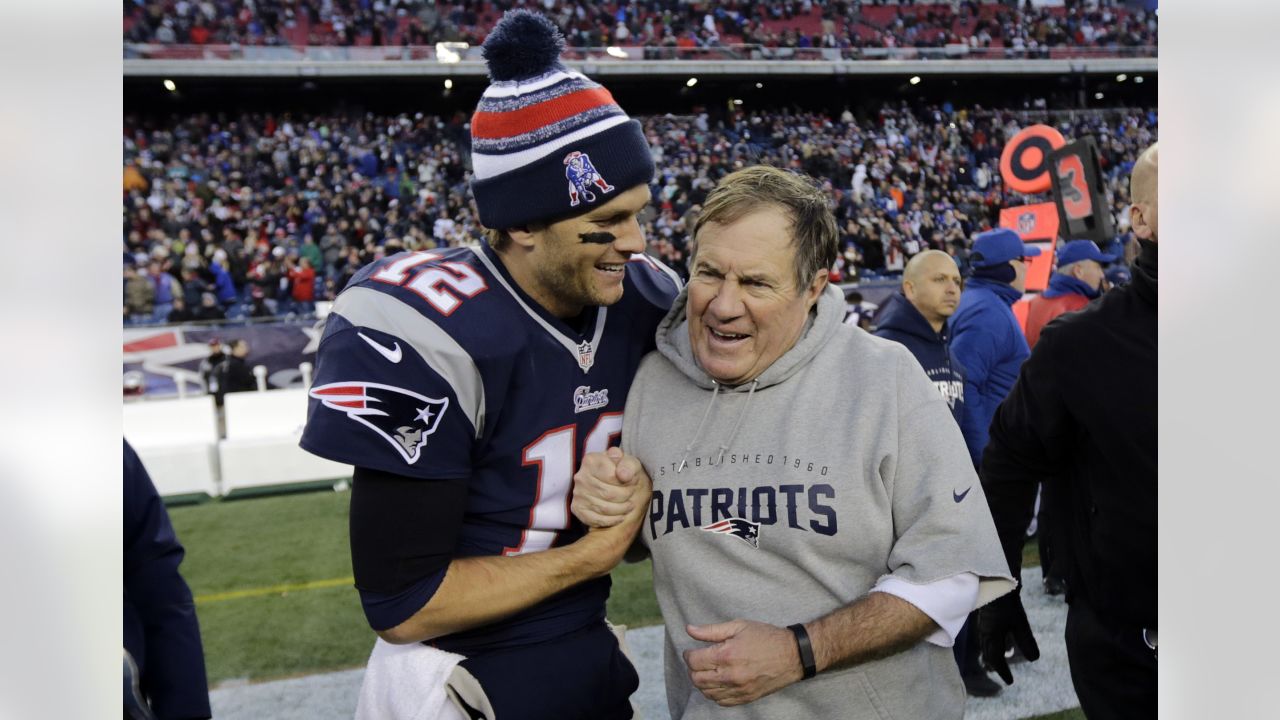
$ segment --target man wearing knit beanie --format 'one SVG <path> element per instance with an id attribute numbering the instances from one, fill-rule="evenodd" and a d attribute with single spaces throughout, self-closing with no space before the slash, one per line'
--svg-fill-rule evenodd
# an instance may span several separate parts
<path id="1" fill-rule="evenodd" d="M 680 289 L 675 273 L 646 257 L 638 216 L 649 203 L 654 164 L 639 124 L 622 111 L 607 89 L 559 63 L 563 42 L 554 25 L 535 13 L 517 9 L 505 14 L 483 45 L 491 81 L 473 116 L 473 196 L 490 241 L 483 247 L 397 254 L 362 269 L 334 303 L 321 341 L 302 446 L 314 454 L 355 466 L 350 516 L 353 571 L 367 620 L 380 637 L 366 672 L 356 717 L 388 717 L 409 706 L 432 717 L 466 717 L 458 702 L 491 718 L 629 718 L 638 676 L 604 618 L 610 570 L 622 559 L 648 506 L 648 485 L 613 503 L 628 519 L 616 528 L 587 532 L 567 511 L 573 475 L 584 452 L 601 451 L 618 440 L 624 401 L 640 359 L 654 347 L 654 331 Z M 425 681 L 427 667 L 445 683 Z"/>

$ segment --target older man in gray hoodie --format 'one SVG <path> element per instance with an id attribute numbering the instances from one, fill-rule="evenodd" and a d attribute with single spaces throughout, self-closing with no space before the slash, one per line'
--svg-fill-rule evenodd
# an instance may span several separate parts
<path id="1" fill-rule="evenodd" d="M 1014 587 L 980 486 L 949 408 L 908 350 L 842 324 L 844 298 L 826 280 L 838 243 L 835 223 L 822 192 L 800 176 L 760 165 L 732 173 L 710 194 L 695 228 L 697 245 L 689 284 L 658 329 L 657 349 L 643 360 L 628 398 L 621 448 L 587 456 L 575 480 L 573 512 L 588 525 L 607 526 L 641 499 L 631 495 L 649 476 L 653 490 L 639 539 L 653 556 L 655 589 L 666 624 L 666 686 L 671 717 L 686 720 L 719 716 L 718 706 L 742 706 L 734 717 L 961 718 L 966 696 L 949 649 L 968 612 Z"/>

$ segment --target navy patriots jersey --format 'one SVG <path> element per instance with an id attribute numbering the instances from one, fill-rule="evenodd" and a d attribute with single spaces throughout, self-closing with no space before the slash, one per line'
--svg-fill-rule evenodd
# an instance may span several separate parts
<path id="1" fill-rule="evenodd" d="M 363 268 L 334 302 L 320 345 L 301 447 L 317 455 L 343 463 L 423 480 L 466 478 L 467 505 L 454 556 L 521 555 L 571 543 L 585 531 L 569 511 L 572 477 L 585 452 L 601 451 L 619 441 L 624 401 L 641 358 L 654 347 L 655 330 L 679 291 L 679 281 L 673 272 L 646 256 L 636 255 L 627 265 L 622 299 L 613 306 L 586 309 L 580 332 L 545 311 L 516 285 L 489 246 L 397 254 Z M 578 585 L 499 623 L 437 639 L 432 644 L 462 654 L 556 637 L 602 617 L 610 580 L 606 577 Z M 422 606 L 413 602 L 403 620 Z"/>

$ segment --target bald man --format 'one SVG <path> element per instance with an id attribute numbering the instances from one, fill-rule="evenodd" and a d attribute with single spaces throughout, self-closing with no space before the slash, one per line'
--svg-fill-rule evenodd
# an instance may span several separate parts
<path id="1" fill-rule="evenodd" d="M 901 290 L 890 297 L 874 335 L 906 345 L 947 403 L 963 433 L 966 427 L 961 421 L 965 401 L 963 369 L 952 353 L 949 320 L 959 305 L 962 283 L 958 265 L 952 256 L 937 250 L 927 250 L 914 255 L 904 269 Z M 976 697 L 990 697 L 999 694 L 1000 686 L 981 669 L 977 643 L 972 641 L 972 622 L 968 620 L 955 638 L 954 653 L 967 694 Z M 975 440 L 966 436 L 966 443 L 971 445 Z"/>
<path id="2" fill-rule="evenodd" d="M 996 411 L 981 468 L 982 483 L 1012 572 L 1019 574 L 1024 530 L 1030 519 L 1037 481 L 1051 483 L 1062 502 L 1061 562 L 1066 569 L 1068 612 L 1066 642 L 1073 682 L 1084 713 L 1091 720 L 1155 718 L 1157 704 L 1157 348 L 1158 149 L 1154 144 L 1140 155 L 1131 174 L 1131 225 L 1141 248 L 1130 285 L 1110 292 L 1084 309 L 1045 327 L 1010 394 Z M 1010 635 L 1029 660 L 1039 656 L 1017 593 L 1011 593 L 981 611 L 980 628 L 983 659 L 1010 684 L 1013 679 L 1003 656 Z M 1081 362 L 1080 348 L 1090 348 L 1089 362 Z"/>
<path id="3" fill-rule="evenodd" d="M 964 400 L 963 372 L 950 351 L 950 335 L 947 321 L 958 307 L 961 290 L 961 278 L 957 264 L 951 256 L 936 250 L 927 250 L 914 256 L 905 267 L 901 290 L 890 297 L 874 335 L 905 345 L 909 349 L 938 389 L 958 423 Z"/>

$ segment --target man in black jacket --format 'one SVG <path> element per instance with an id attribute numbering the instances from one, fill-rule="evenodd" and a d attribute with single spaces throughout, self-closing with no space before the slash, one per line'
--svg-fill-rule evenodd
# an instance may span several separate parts
<path id="1" fill-rule="evenodd" d="M 1055 484 L 1064 503 L 1061 533 L 1057 541 L 1067 573 L 1067 647 L 1074 687 L 1088 718 L 1155 718 L 1157 710 L 1157 307 L 1157 145 L 1141 154 L 1131 176 L 1131 225 L 1142 249 L 1129 286 L 1111 292 L 1078 313 L 1063 316 L 1046 326 L 1011 393 L 996 412 L 982 464 L 983 486 L 1012 571 L 1019 573 L 1024 529 L 1030 519 L 1037 481 Z M 1016 592 L 981 610 L 980 633 L 984 660 L 1012 684 L 1004 652 L 1009 635 L 1031 661 L 1040 655 Z"/>

